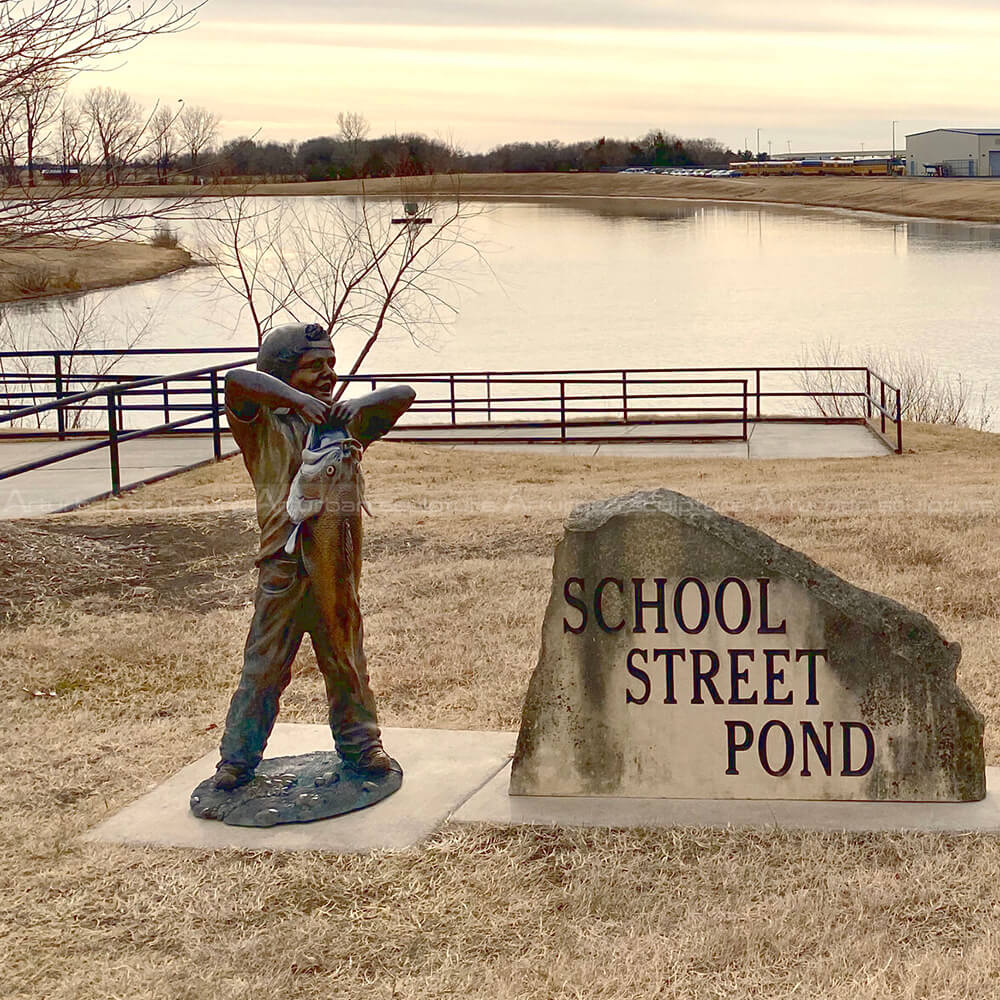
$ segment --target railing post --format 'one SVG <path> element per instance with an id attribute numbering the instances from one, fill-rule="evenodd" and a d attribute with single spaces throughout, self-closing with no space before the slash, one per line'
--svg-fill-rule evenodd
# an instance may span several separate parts
<path id="1" fill-rule="evenodd" d="M 63 375 L 61 354 L 56 351 L 53 355 L 53 364 L 55 387 L 55 395 L 56 401 L 60 400 L 64 393 Z M 58 438 L 60 441 L 65 440 L 66 425 L 65 418 L 65 413 L 61 406 L 56 409 L 57 420 Z"/>
<path id="2" fill-rule="evenodd" d="M 748 440 L 748 403 L 747 380 L 742 380 L 742 438 L 744 442 Z M 757 385 L 758 391 L 757 397 L 758 399 L 758 414 L 759 412 L 759 370 L 757 371 L 758 379 Z"/>
<path id="3" fill-rule="evenodd" d="M 761 416 L 761 371 L 758 367 L 755 371 L 755 415 L 757 420 L 759 421 Z"/>
<path id="4" fill-rule="evenodd" d="M 880 378 L 881 396 L 881 405 L 880 409 L 881 427 L 881 431 L 884 436 L 886 430 L 886 416 L 885 412 L 886 408 L 886 401 L 885 382 Z"/>
<path id="5" fill-rule="evenodd" d="M 106 392 L 107 402 L 108 437 L 111 484 L 111 491 L 114 496 L 118 496 L 121 492 L 120 463 L 118 441 L 118 409 L 115 390 L 111 389 Z"/>
<path id="6" fill-rule="evenodd" d="M 896 449 L 896 454 L 902 454 L 902 438 L 901 415 L 901 390 L 896 388 L 896 428 L 897 432 L 896 436 L 897 440 Z"/>
<path id="7" fill-rule="evenodd" d="M 490 373 L 486 371 L 485 376 L 486 395 L 487 413 L 487 422 L 492 422 L 491 386 Z"/>
<path id="8" fill-rule="evenodd" d="M 164 424 L 168 424 L 170 421 L 169 396 L 168 382 L 164 381 L 162 389 L 163 403 L 163 410 Z"/>
<path id="9" fill-rule="evenodd" d="M 866 378 L 866 417 L 869 421 L 872 416 L 871 393 L 871 370 L 867 366 L 865 370 Z"/>
<path id="10" fill-rule="evenodd" d="M 622 384 L 622 401 L 623 423 L 628 424 L 629 420 L 627 385 L 627 371 L 623 369 L 621 374 Z"/>
<path id="11" fill-rule="evenodd" d="M 214 457 L 217 461 L 221 459 L 221 439 L 220 416 L 218 398 L 219 387 L 218 378 L 218 373 L 214 370 L 210 375 L 211 389 L 211 409 L 213 444 L 213 449 Z"/>
<path id="12" fill-rule="evenodd" d="M 561 441 L 565 443 L 566 439 L 566 401 L 565 390 L 566 386 L 565 381 L 560 381 L 560 431 Z"/>
<path id="13" fill-rule="evenodd" d="M 456 407 L 455 378 L 454 374 L 449 374 L 450 392 L 451 422 L 453 426 L 457 423 Z"/>

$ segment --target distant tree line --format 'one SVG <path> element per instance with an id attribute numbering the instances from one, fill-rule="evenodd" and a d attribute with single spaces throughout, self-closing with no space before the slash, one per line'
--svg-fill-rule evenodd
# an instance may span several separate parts
<path id="1" fill-rule="evenodd" d="M 27 184 L 33 185 L 39 167 L 56 168 L 63 183 L 96 183 L 112 185 L 128 182 L 199 178 L 223 181 L 228 179 L 319 180 L 422 175 L 442 173 L 598 172 L 637 168 L 720 166 L 752 155 L 747 151 L 735 152 L 713 138 L 687 139 L 655 129 L 636 139 L 600 138 L 572 143 L 557 141 L 504 143 L 484 153 L 467 153 L 450 142 L 416 133 L 369 138 L 370 124 L 360 112 L 339 112 L 335 133 L 298 142 L 274 142 L 253 136 L 236 138 L 217 145 L 220 117 L 206 108 L 175 100 L 145 108 L 126 92 L 97 86 L 77 97 L 67 94 L 61 77 L 41 74 L 0 99 L 0 177 L 14 185 L 27 167 Z"/>
<path id="2" fill-rule="evenodd" d="M 656 129 L 637 139 L 601 138 L 568 144 L 559 141 L 507 143 L 484 153 L 466 153 L 449 142 L 415 133 L 368 139 L 368 122 L 358 113 L 339 114 L 337 134 L 309 139 L 300 143 L 269 142 L 243 137 L 223 144 L 214 160 L 219 174 L 275 177 L 297 175 L 312 180 L 400 176 L 455 172 L 589 172 L 621 170 L 630 167 L 720 166 L 753 155 L 746 151 L 735 152 L 715 139 L 685 139 Z"/>

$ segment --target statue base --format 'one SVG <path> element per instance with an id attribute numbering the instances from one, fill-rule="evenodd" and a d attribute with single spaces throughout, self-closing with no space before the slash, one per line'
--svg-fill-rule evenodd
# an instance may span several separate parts
<path id="1" fill-rule="evenodd" d="M 200 783 L 191 795 L 190 809 L 198 818 L 220 820 L 227 825 L 247 827 L 269 827 L 281 824 L 311 822 L 366 808 L 391 795 L 401 787 L 403 774 L 400 765 L 393 759 L 393 768 L 388 774 L 375 776 L 362 775 L 344 763 L 335 751 L 323 751 L 302 755 L 264 759 L 250 782 L 230 791 L 214 788 L 214 776 Z"/>

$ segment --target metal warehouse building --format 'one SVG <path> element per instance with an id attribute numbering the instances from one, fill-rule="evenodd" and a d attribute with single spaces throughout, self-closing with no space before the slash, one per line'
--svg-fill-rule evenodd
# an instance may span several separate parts
<path id="1" fill-rule="evenodd" d="M 906 173 L 912 176 L 956 176 L 966 177 L 989 176 L 1000 177 L 1000 129 L 937 129 L 906 135 Z"/>

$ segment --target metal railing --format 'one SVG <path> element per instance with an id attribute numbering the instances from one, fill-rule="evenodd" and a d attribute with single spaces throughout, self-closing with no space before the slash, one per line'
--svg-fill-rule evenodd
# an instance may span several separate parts
<path id="1" fill-rule="evenodd" d="M 351 376 L 346 380 L 375 389 L 384 384 L 407 382 L 418 388 L 418 402 L 392 435 L 397 441 L 412 433 L 420 413 L 433 409 L 445 417 L 444 423 L 463 432 L 454 439 L 468 440 L 469 418 L 474 413 L 488 429 L 532 427 L 523 410 L 514 421 L 506 402 L 529 408 L 540 399 L 531 395 L 503 398 L 497 391 L 514 386 L 581 384 L 615 386 L 615 391 L 591 397 L 590 402 L 604 401 L 608 422 L 641 423 L 644 417 L 661 426 L 669 423 L 692 426 L 767 422 L 842 423 L 867 424 L 898 454 L 902 453 L 902 391 L 867 366 L 739 366 L 730 368 L 710 367 L 682 368 L 537 370 L 519 371 L 400 373 Z M 673 383 L 691 387 L 730 384 L 730 391 L 670 392 L 660 388 Z M 718 440 L 733 436 L 746 440 L 745 427 L 739 435 L 681 435 L 675 440 Z M 673 407 L 670 396 L 700 399 L 700 407 Z M 790 413 L 784 408 L 788 403 L 819 409 L 819 414 Z M 797 377 L 822 376 L 820 384 L 805 387 L 795 384 Z M 573 398 L 564 409 L 560 396 L 559 421 L 572 418 Z M 853 382 L 856 389 L 825 388 L 821 383 Z M 745 392 L 744 406 L 725 405 L 741 395 Z M 545 400 L 551 410 L 557 400 L 554 395 Z M 778 403 L 778 412 L 768 410 L 768 403 Z M 627 440 L 638 442 L 644 438 L 630 434 Z M 661 433 L 653 440 L 665 440 Z"/>
<path id="2" fill-rule="evenodd" d="M 17 352 L 0 352 L 0 415 L 54 401 L 64 400 L 96 389 L 163 377 L 164 368 L 175 368 L 178 359 L 233 355 L 246 357 L 255 353 L 255 348 L 229 347 L 189 348 L 135 348 L 125 351 L 114 349 L 43 350 Z M 40 436 L 50 436 L 44 425 L 46 416 L 53 416 L 56 436 L 61 440 L 75 432 L 88 433 L 86 416 L 101 418 L 100 400 L 82 400 L 72 411 L 62 406 L 41 412 L 36 420 Z M 100 370 L 97 363 L 103 360 L 112 365 L 122 361 L 135 363 L 136 359 L 150 359 L 153 363 L 151 372 Z M 170 423 L 170 387 L 165 385 L 161 394 L 164 400 L 164 423 Z M 199 395 L 198 389 L 174 390 L 174 396 Z M 170 382 L 183 379 L 187 372 L 169 376 Z M 80 367 L 90 362 L 98 370 L 90 371 Z M 145 394 L 150 400 L 155 393 L 151 391 Z M 0 423 L 0 437 L 4 429 Z"/>
<path id="3" fill-rule="evenodd" d="M 393 440 L 435 443 L 580 443 L 748 440 L 750 424 L 765 421 L 866 423 L 898 453 L 902 452 L 901 391 L 868 367 L 761 367 L 613 369 L 395 373 L 348 376 L 345 381 L 364 389 L 405 382 L 417 388 L 417 400 L 388 436 Z M 107 447 L 114 495 L 121 490 L 119 447 L 124 442 L 153 435 L 182 432 L 212 434 L 214 457 L 221 457 L 222 381 L 226 371 L 253 364 L 252 349 L 206 348 L 185 351 L 136 351 L 127 353 L 168 356 L 242 353 L 242 359 L 169 375 L 143 376 L 113 372 L 98 374 L 77 371 L 80 358 L 119 354 L 113 351 L 0 353 L 0 438 L 88 439 L 57 453 L 0 471 L 0 480 Z M 794 377 L 809 373 L 857 379 L 858 389 L 794 387 Z M 776 400 L 782 406 L 793 400 L 813 402 L 830 411 L 816 417 L 767 411 Z M 12 371 L 3 361 L 27 357 L 50 358 L 52 366 L 46 372 Z M 73 369 L 63 362 L 72 357 Z"/>
<path id="4" fill-rule="evenodd" d="M 108 452 L 112 495 L 121 493 L 121 469 L 119 448 L 123 443 L 157 434 L 201 430 L 212 435 L 213 458 L 222 459 L 222 376 L 225 371 L 251 363 L 253 358 L 233 362 L 170 375 L 126 380 L 119 376 L 107 376 L 113 384 L 61 396 L 33 406 L 4 410 L 0 406 L 0 436 L 23 440 L 27 437 L 88 438 L 84 443 L 0 471 L 1 480 L 105 448 Z M 128 428 L 126 415 L 160 410 L 161 405 L 144 402 L 151 392 L 164 395 L 165 420 L 150 426 Z M 41 417 L 54 413 L 58 419 L 58 429 L 55 433 L 41 429 L 12 431 L 9 426 L 17 421 Z M 67 416 L 72 420 L 81 412 L 92 414 L 96 409 L 103 414 L 102 428 L 67 428 Z M 186 398 L 193 394 L 200 396 L 201 401 L 175 402 L 178 394 Z M 171 419 L 170 409 L 187 415 Z M 169 396 L 173 383 L 174 402 Z M 191 384 L 196 388 L 177 387 Z M 209 427 L 196 427 L 207 422 Z"/>
<path id="5" fill-rule="evenodd" d="M 499 439 L 512 443 L 600 443 L 625 440 L 632 443 L 678 440 L 693 441 L 747 440 L 749 419 L 747 380 L 735 378 L 639 376 L 627 371 L 611 373 L 409 373 L 404 375 L 352 377 L 351 382 L 375 389 L 381 384 L 407 382 L 417 389 L 418 397 L 410 411 L 388 435 L 392 440 L 482 443 Z"/>

